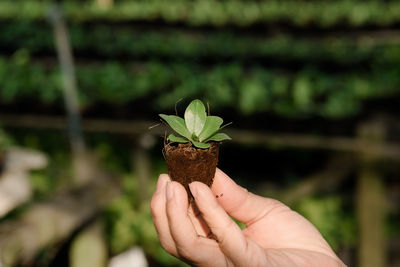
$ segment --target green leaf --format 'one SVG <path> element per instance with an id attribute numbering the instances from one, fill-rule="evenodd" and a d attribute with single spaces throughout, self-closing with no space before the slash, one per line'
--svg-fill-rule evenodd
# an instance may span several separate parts
<path id="1" fill-rule="evenodd" d="M 217 133 L 215 134 L 203 142 L 216 141 L 220 141 L 227 140 L 231 140 L 231 139 L 227 134 L 223 133 Z"/>
<path id="2" fill-rule="evenodd" d="M 189 132 L 186 127 L 185 122 L 183 119 L 177 116 L 171 115 L 159 114 L 160 117 L 165 120 L 174 131 L 190 140 L 191 140 L 191 136 Z"/>
<path id="3" fill-rule="evenodd" d="M 207 139 L 217 132 L 223 122 L 222 118 L 221 118 L 217 116 L 207 116 L 203 129 L 199 136 L 200 143 L 201 142 Z"/>
<path id="4" fill-rule="evenodd" d="M 191 134 L 195 134 L 198 138 L 204 126 L 207 116 L 205 109 L 205 107 L 201 101 L 199 100 L 193 100 L 186 109 L 184 116 L 187 129 L 188 129 Z"/>
<path id="5" fill-rule="evenodd" d="M 178 137 L 172 134 L 171 133 L 168 137 L 168 138 L 171 142 L 184 143 L 191 142 L 185 138 L 181 137 Z"/>
<path id="6" fill-rule="evenodd" d="M 191 141 L 195 147 L 196 146 L 198 148 L 203 148 L 201 149 L 209 148 L 210 146 L 210 144 L 199 142 L 195 141 Z"/>

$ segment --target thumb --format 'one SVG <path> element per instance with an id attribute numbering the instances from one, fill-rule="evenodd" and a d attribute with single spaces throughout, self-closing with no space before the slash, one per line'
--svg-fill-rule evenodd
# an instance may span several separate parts
<path id="1" fill-rule="evenodd" d="M 216 238 L 221 250 L 233 263 L 237 263 L 241 262 L 246 251 L 247 243 L 246 239 L 238 225 L 233 221 L 215 199 L 214 195 L 207 185 L 199 182 L 192 182 L 189 186 L 198 208 L 202 215 L 202 216 Z"/>
<path id="2" fill-rule="evenodd" d="M 266 198 L 250 193 L 244 188 L 238 185 L 227 175 L 219 169 L 217 168 L 212 187 L 212 190 L 222 208 L 232 217 L 246 224 L 247 227 L 269 213 L 272 209 L 283 205 L 282 203 L 274 199 Z"/>

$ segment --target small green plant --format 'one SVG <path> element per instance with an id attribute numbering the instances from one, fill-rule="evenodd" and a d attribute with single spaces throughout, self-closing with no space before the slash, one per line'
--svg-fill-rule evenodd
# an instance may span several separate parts
<path id="1" fill-rule="evenodd" d="M 217 116 L 207 116 L 205 106 L 201 101 L 196 99 L 191 102 L 185 110 L 184 119 L 174 115 L 159 114 L 160 117 L 165 120 L 174 131 L 181 136 L 175 136 L 174 134 L 170 134 L 168 138 L 171 142 L 184 143 L 191 142 L 196 148 L 206 148 L 210 147 L 209 141 L 221 141 L 231 139 L 227 134 L 218 132 L 228 125 L 221 126 L 223 122 L 223 119 Z"/>

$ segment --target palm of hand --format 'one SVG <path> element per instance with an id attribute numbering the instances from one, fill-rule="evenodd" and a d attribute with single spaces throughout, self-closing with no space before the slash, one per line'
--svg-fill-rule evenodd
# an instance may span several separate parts
<path id="1" fill-rule="evenodd" d="M 196 182 L 191 184 L 190 187 L 202 216 L 196 216 L 193 208 L 188 206 L 186 192 L 180 184 L 173 182 L 167 182 L 168 176 L 161 176 L 157 191 L 154 195 L 152 201 L 152 212 L 154 221 L 162 246 L 171 254 L 195 266 L 344 266 L 314 226 L 301 216 L 278 201 L 257 196 L 237 185 L 221 171 L 217 170 L 212 188 L 212 192 L 206 185 Z M 234 218 L 246 224 L 246 228 L 242 230 L 232 221 L 228 214 Z M 207 238 L 211 233 L 214 239 Z M 214 195 L 220 196 L 217 200 Z"/>

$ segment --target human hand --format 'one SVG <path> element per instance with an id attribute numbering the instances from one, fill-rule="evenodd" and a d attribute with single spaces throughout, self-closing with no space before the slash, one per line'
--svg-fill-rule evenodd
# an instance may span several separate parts
<path id="1" fill-rule="evenodd" d="M 187 194 L 183 186 L 176 182 L 171 182 L 168 175 L 161 173 L 151 204 L 153 219 L 161 244 L 168 253 L 194 266 L 252 266 L 319 266 L 332 267 L 345 266 L 335 254 L 314 226 L 303 217 L 286 206 L 279 201 L 255 195 L 238 185 L 221 171 L 217 169 L 211 190 L 206 184 L 198 182 L 191 183 L 190 188 L 200 214 L 188 203 Z M 246 228 L 242 230 L 230 217 L 230 216 L 245 224 Z"/>

